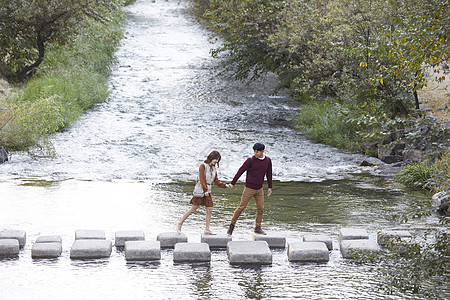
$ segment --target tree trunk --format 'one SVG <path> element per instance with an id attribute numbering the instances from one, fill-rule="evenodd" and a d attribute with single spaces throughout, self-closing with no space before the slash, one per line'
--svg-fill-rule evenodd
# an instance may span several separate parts
<path id="1" fill-rule="evenodd" d="M 404 116 L 408 116 L 409 113 L 407 109 L 402 102 L 403 101 L 401 101 L 397 99 L 396 101 L 395 99 L 395 103 L 397 107 Z"/>
<path id="2" fill-rule="evenodd" d="M 417 86 L 417 84 L 414 84 L 414 89 L 413 93 L 415 101 L 415 108 L 417 109 L 421 108 L 419 106 L 419 100 L 416 88 Z"/>
<path id="3" fill-rule="evenodd" d="M 44 59 L 45 51 L 45 45 L 44 40 L 41 35 L 41 33 L 38 33 L 37 38 L 38 57 L 36 61 L 32 64 L 28 66 L 25 66 L 25 67 L 20 73 L 19 77 L 19 81 L 22 82 L 26 79 L 30 77 L 31 77 L 34 72 L 35 68 L 36 68 L 41 64 Z"/>
<path id="4" fill-rule="evenodd" d="M 394 94 L 388 87 L 387 85 L 378 85 L 378 88 L 385 92 L 392 100 L 393 98 L 394 103 L 399 110 L 402 115 L 407 116 L 408 116 L 409 113 L 407 108 L 405 106 L 401 100 L 397 99 L 395 99 Z"/>

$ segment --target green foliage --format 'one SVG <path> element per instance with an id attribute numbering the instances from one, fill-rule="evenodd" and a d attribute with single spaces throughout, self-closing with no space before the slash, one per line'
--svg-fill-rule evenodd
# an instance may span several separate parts
<path id="1" fill-rule="evenodd" d="M 397 178 L 398 181 L 408 186 L 415 187 L 424 187 L 425 185 L 431 177 L 431 172 L 430 167 L 427 162 L 421 162 L 419 163 L 411 164 L 402 169 Z"/>
<path id="2" fill-rule="evenodd" d="M 425 187 L 431 190 L 436 192 L 445 191 L 450 191 L 450 150 L 447 150 L 442 156 L 442 157 L 436 160 L 431 167 L 432 173 L 432 177 L 428 181 Z"/>
<path id="3" fill-rule="evenodd" d="M 408 186 L 414 187 L 425 188 L 429 189 L 434 192 L 446 190 L 446 191 L 450 190 L 450 150 L 447 150 L 440 158 L 431 163 L 429 161 L 425 161 L 418 163 L 408 165 L 404 167 L 396 178 L 400 182 Z"/>
<path id="4" fill-rule="evenodd" d="M 110 15 L 110 23 L 93 20 L 88 21 L 83 29 L 67 43 L 63 45 L 52 44 L 48 47 L 47 58 L 38 68 L 34 77 L 21 86 L 17 93 L 0 103 L 0 143 L 11 150 L 37 149 L 46 154 L 51 154 L 52 149 L 47 140 L 48 135 L 65 128 L 78 118 L 81 113 L 95 104 L 105 100 L 109 95 L 107 81 L 110 74 L 110 67 L 114 60 L 115 51 L 122 34 L 121 24 L 122 14 L 118 9 L 114 15 Z"/>
<path id="5" fill-rule="evenodd" d="M 282 58 L 282 53 L 278 52 L 265 42 L 269 34 L 275 30 L 278 22 L 278 12 L 285 5 L 285 1 L 255 0 L 232 0 L 224 1 L 220 0 L 202 1 L 191 1 L 192 10 L 196 15 L 204 20 L 206 19 L 210 28 L 223 38 L 223 45 L 212 51 L 212 56 L 221 58 L 220 65 L 224 72 L 230 72 L 235 79 L 252 81 L 277 68 Z"/>
<path id="6" fill-rule="evenodd" d="M 0 144 L 4 145 L 13 150 L 18 149 L 25 149 L 37 145 L 45 145 L 47 142 L 46 137 L 51 134 L 57 131 L 63 120 L 62 111 L 63 111 L 61 103 L 57 100 L 58 96 L 55 95 L 47 98 L 40 98 L 35 101 L 30 103 L 8 104 L 3 107 L 3 113 L 7 113 L 11 117 L 8 123 L 1 127 Z"/>
<path id="7" fill-rule="evenodd" d="M 57 44 L 62 45 L 70 42 L 82 28 L 86 26 L 86 20 L 89 18 L 105 22 L 109 21 L 113 12 L 118 10 L 122 0 L 43 0 L 39 1 L 29 0 L 0 0 L 0 71 L 9 81 L 22 81 L 32 75 L 34 71 L 45 59 L 48 44 Z"/>
<path id="8" fill-rule="evenodd" d="M 382 280 L 382 289 L 389 293 L 395 294 L 399 290 L 405 293 L 410 293 L 422 296 L 432 299 L 444 299 L 449 292 L 448 285 L 450 281 L 450 274 L 448 271 L 450 267 L 450 260 L 446 257 L 449 253 L 449 245 L 450 241 L 448 235 L 445 231 L 437 230 L 428 230 L 420 241 L 403 241 L 397 238 L 391 239 L 384 250 L 376 254 L 360 254 L 355 260 L 360 263 L 371 264 Z"/>
<path id="9" fill-rule="evenodd" d="M 346 121 L 346 120 L 341 112 L 346 108 L 342 106 L 324 101 L 319 103 L 311 103 L 302 105 L 301 109 L 295 120 L 297 128 L 302 131 L 305 136 L 316 141 L 352 151 L 360 151 L 360 142 L 357 138 L 357 131 L 358 127 Z"/>
<path id="10" fill-rule="evenodd" d="M 268 72 L 275 72 L 280 80 L 280 87 L 290 87 L 294 97 L 301 100 L 316 101 L 333 97 L 336 102 L 358 101 L 378 103 L 390 115 L 400 113 L 406 116 L 412 106 L 417 104 L 417 91 L 425 85 L 424 67 L 429 66 L 446 70 L 449 59 L 449 0 L 422 0 L 418 1 L 392 0 L 375 1 L 367 0 L 337 0 L 319 1 L 307 0 L 301 1 L 293 0 L 275 1 L 253 0 L 238 1 L 234 0 L 190 0 L 192 12 L 203 20 L 223 38 L 223 45 L 213 51 L 213 55 L 221 58 L 221 66 L 237 79 L 254 79 Z M 440 72 L 437 77 L 442 80 L 445 76 Z"/>
<path id="11" fill-rule="evenodd" d="M 382 286 L 380 288 L 388 294 L 394 294 L 398 291 L 409 294 L 413 294 L 421 298 L 424 297 L 432 299 L 444 299 L 449 295 L 450 291 L 448 284 L 450 281 L 450 262 L 449 258 L 450 252 L 450 241 L 448 231 L 449 219 L 444 216 L 440 216 L 441 229 L 425 229 L 420 236 L 416 236 L 412 239 L 404 239 L 398 237 L 384 238 L 387 242 L 386 246 L 380 252 L 372 253 L 356 253 L 355 258 L 355 262 L 359 264 L 370 264 L 373 271 L 376 271 L 382 282 Z M 436 213 L 428 203 L 425 207 L 416 207 L 412 209 L 406 214 L 401 217 L 400 221 L 407 222 L 411 219 L 427 217 Z"/>

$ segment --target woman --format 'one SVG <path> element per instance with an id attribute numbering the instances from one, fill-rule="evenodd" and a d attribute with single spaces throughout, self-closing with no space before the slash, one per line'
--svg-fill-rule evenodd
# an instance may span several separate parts
<path id="1" fill-rule="evenodd" d="M 216 163 L 218 169 L 221 158 L 219 151 L 212 151 L 207 157 L 205 161 L 199 166 L 199 178 L 194 189 L 194 194 L 190 202 L 191 207 L 182 217 L 177 226 L 178 233 L 181 233 L 181 229 L 184 221 L 202 205 L 206 207 L 206 222 L 204 234 L 209 235 L 215 235 L 210 229 L 210 224 L 213 205 L 211 194 L 211 186 L 213 181 L 219 188 L 225 188 L 228 186 L 219 180 L 217 176 Z"/>

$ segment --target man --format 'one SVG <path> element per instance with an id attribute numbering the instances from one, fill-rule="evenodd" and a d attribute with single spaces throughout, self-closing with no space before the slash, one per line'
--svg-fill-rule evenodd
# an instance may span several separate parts
<path id="1" fill-rule="evenodd" d="M 246 160 L 240 168 L 229 185 L 230 188 L 233 188 L 237 181 L 244 172 L 247 171 L 245 186 L 242 195 L 240 204 L 236 209 L 233 215 L 227 234 L 232 235 L 236 223 L 240 215 L 247 205 L 252 197 L 255 199 L 257 209 L 255 227 L 254 232 L 260 234 L 265 234 L 261 227 L 264 208 L 264 194 L 263 189 L 264 177 L 267 176 L 268 190 L 267 196 L 272 195 L 272 166 L 270 158 L 266 157 L 264 154 L 265 146 L 261 143 L 257 143 L 253 146 L 254 156 Z"/>

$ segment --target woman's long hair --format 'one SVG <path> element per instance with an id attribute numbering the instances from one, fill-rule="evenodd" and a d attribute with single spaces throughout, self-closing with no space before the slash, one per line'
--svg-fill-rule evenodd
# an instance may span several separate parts
<path id="1" fill-rule="evenodd" d="M 210 164 L 210 163 L 213 159 L 217 159 L 217 167 L 219 167 L 219 163 L 221 159 L 221 156 L 219 152 L 215 150 L 213 150 L 207 157 L 205 161 L 203 162 L 209 164 Z"/>

